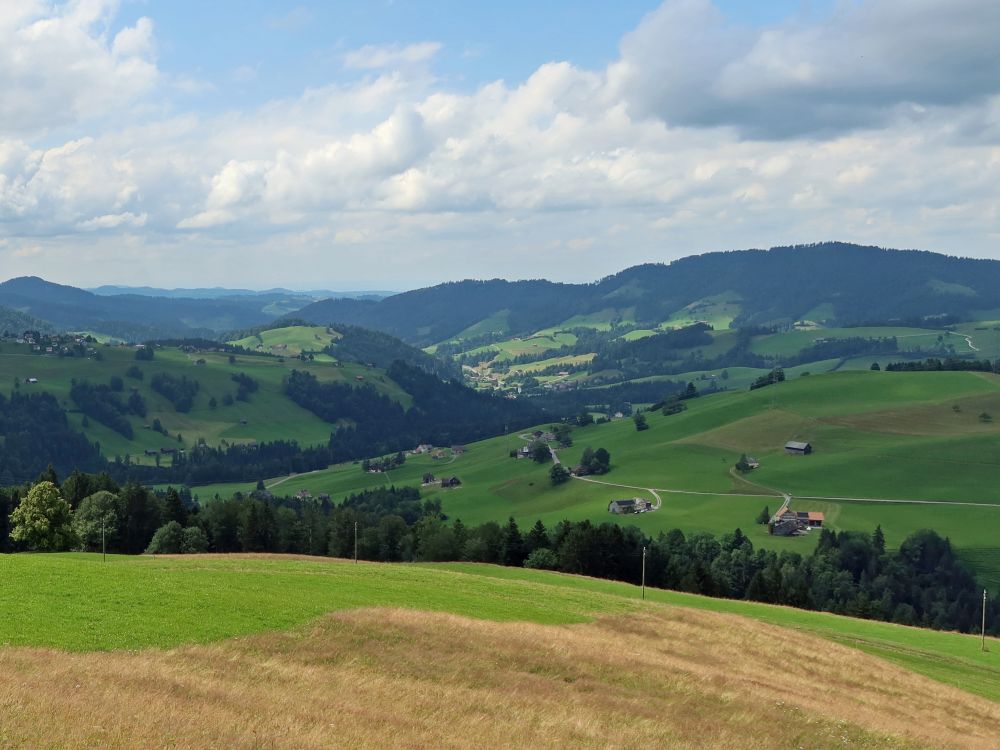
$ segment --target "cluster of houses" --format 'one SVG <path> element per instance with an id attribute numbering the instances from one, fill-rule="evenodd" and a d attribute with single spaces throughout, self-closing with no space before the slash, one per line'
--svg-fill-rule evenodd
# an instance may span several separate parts
<path id="1" fill-rule="evenodd" d="M 437 478 L 431 473 L 426 473 L 423 475 L 422 482 L 423 486 L 438 485 L 444 488 L 455 488 L 461 486 L 461 480 L 456 476 L 452 476 Z"/>
<path id="2" fill-rule="evenodd" d="M 305 489 L 300 489 L 295 496 L 298 500 L 309 500 L 313 498 L 313 496 L 309 490 Z M 318 500 L 323 501 L 329 501 L 331 496 L 327 493 L 320 493 L 317 497 Z"/>
<path id="3" fill-rule="evenodd" d="M 446 457 L 445 449 L 441 448 L 436 448 L 430 444 L 421 444 L 409 451 L 409 455 L 419 455 L 430 454 L 432 458 L 438 460 Z M 452 456 L 462 456 L 467 450 L 467 446 L 463 445 L 452 445 L 450 449 Z"/>
<path id="4" fill-rule="evenodd" d="M 93 337 L 75 334 L 44 334 L 37 331 L 25 331 L 19 334 L 12 334 L 6 332 L 4 338 L 18 344 L 30 346 L 32 353 L 63 356 L 91 356 L 95 354 L 97 341 Z"/>
<path id="5" fill-rule="evenodd" d="M 175 455 L 184 453 L 183 449 L 171 447 L 162 447 L 159 449 L 145 449 L 143 453 L 147 456 L 168 455 Z"/>
<path id="6" fill-rule="evenodd" d="M 556 440 L 556 434 L 550 431 L 545 431 L 537 430 L 530 434 L 534 442 L 541 442 L 548 443 Z M 526 444 L 516 451 L 516 459 L 529 458 L 532 450 L 532 444 Z"/>

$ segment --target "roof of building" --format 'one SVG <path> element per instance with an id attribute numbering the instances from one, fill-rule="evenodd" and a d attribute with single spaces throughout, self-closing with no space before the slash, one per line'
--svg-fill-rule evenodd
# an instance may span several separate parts
<path id="1" fill-rule="evenodd" d="M 793 441 L 788 441 L 785 445 L 786 449 L 800 450 L 804 450 L 810 447 L 810 444 L 807 442 Z"/>

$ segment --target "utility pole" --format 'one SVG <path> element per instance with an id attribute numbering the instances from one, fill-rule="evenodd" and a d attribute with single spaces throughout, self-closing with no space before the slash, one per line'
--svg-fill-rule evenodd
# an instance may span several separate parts
<path id="1" fill-rule="evenodd" d="M 358 523 L 359 522 L 355 521 L 354 526 L 354 561 L 356 565 L 358 561 Z"/>
<path id="2" fill-rule="evenodd" d="M 641 579 L 642 597 L 643 601 L 645 598 L 645 588 L 646 566 L 646 554 L 647 550 L 646 546 L 643 546 L 642 555 L 642 575 Z"/>
<path id="3" fill-rule="evenodd" d="M 102 561 L 106 563 L 106 536 L 105 532 L 106 518 L 102 515 Z"/>
<path id="4" fill-rule="evenodd" d="M 982 622 L 982 650 L 984 653 L 987 649 L 986 646 L 985 635 L 986 613 L 987 594 L 987 590 L 984 589 L 983 594 Z"/>

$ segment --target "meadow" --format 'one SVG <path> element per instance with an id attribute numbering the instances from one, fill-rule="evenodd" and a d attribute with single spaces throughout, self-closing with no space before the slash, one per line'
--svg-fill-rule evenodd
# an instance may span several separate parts
<path id="1" fill-rule="evenodd" d="M 266 330 L 254 335 L 228 342 L 233 345 L 253 350 L 258 349 L 269 353 L 296 356 L 304 352 L 320 352 L 342 336 L 324 326 L 287 326 L 282 328 Z"/>
<path id="2" fill-rule="evenodd" d="M 637 432 L 631 418 L 574 430 L 572 448 L 558 450 L 561 461 L 574 466 L 585 447 L 604 447 L 612 454 L 612 472 L 594 479 L 626 488 L 576 480 L 554 488 L 548 478 L 549 466 L 508 456 L 527 441 L 513 434 L 471 444 L 466 454 L 435 460 L 430 455 L 410 456 L 404 466 L 385 475 L 364 473 L 358 464 L 340 465 L 306 475 L 274 478 L 265 482 L 276 494 L 327 493 L 336 499 L 359 490 L 387 484 L 420 486 L 423 474 L 456 475 L 463 481 L 460 488 L 425 487 L 423 494 L 440 499 L 445 513 L 470 525 L 513 517 L 523 526 L 541 520 L 548 526 L 565 519 L 634 524 L 650 535 L 676 528 L 722 534 L 739 527 L 760 547 L 809 551 L 818 535 L 784 539 L 770 536 L 753 521 L 764 506 L 776 511 L 784 491 L 795 496 L 792 508 L 825 512 L 829 528 L 870 532 L 880 524 L 891 548 L 918 529 L 932 528 L 947 536 L 988 587 L 1000 593 L 1000 489 L 993 480 L 1000 465 L 997 423 L 980 421 L 979 414 L 991 410 L 1000 417 L 1000 377 L 973 373 L 890 373 L 857 370 L 795 378 L 779 385 L 753 391 L 725 392 L 688 401 L 689 409 L 675 416 L 648 415 L 649 430 Z M 660 511 L 621 518 L 608 515 L 607 505 L 614 498 L 650 495 L 644 488 L 655 488 L 664 500 Z M 200 500 L 253 490 L 253 483 L 193 488 Z M 816 451 L 808 457 L 786 456 L 782 446 L 791 439 L 812 441 Z M 743 452 L 760 459 L 761 467 L 743 478 L 732 469 Z M 934 504 L 869 502 L 865 499 L 929 501 Z"/>
<path id="3" fill-rule="evenodd" d="M 976 638 L 744 602 L 728 601 L 647 589 L 644 602 L 636 586 L 551 573 L 471 564 L 381 564 L 270 556 L 118 557 L 25 554 L 1 558 L 3 619 L 0 625 L 0 701 L 17 709 L 0 713 L 0 736 L 7 747 L 57 746 L 214 745 L 232 747 L 324 747 L 330 744 L 459 747 L 489 743 L 499 746 L 644 746 L 746 748 L 793 747 L 836 748 L 988 747 L 1000 731 L 1000 642 L 991 639 L 985 652 Z M 783 720 L 760 721 L 768 709 Z"/>

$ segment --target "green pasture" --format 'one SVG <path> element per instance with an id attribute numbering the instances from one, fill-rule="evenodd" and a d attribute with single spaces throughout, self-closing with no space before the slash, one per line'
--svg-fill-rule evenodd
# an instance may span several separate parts
<path id="1" fill-rule="evenodd" d="M 320 352 L 341 337 L 339 333 L 328 330 L 325 326 L 290 326 L 263 331 L 258 334 L 228 342 L 233 345 L 253 350 L 258 348 L 265 352 L 295 356 L 303 352 Z"/>
<path id="2" fill-rule="evenodd" d="M 717 330 L 728 329 L 731 323 L 742 312 L 740 294 L 725 292 L 720 294 L 703 298 L 692 303 L 671 315 L 667 320 L 660 324 L 659 328 L 677 328 L 692 325 L 698 322 L 706 322 Z"/>
<path id="3" fill-rule="evenodd" d="M 548 525 L 567 519 L 633 523 L 652 535 L 672 528 L 721 534 L 741 527 L 759 546 L 810 550 L 814 538 L 776 539 L 752 523 L 765 503 L 774 511 L 780 501 L 773 497 L 743 497 L 787 492 L 798 497 L 834 498 L 830 500 L 794 499 L 794 508 L 825 511 L 830 527 L 868 532 L 881 524 L 891 547 L 920 528 L 933 528 L 948 536 L 986 584 L 1000 591 L 1000 509 L 961 503 L 1000 505 L 1000 488 L 994 479 L 1000 471 L 1000 377 L 964 372 L 894 373 L 856 370 L 797 378 L 755 391 L 729 391 L 688 401 L 689 409 L 677 415 L 647 414 L 649 429 L 638 433 L 630 418 L 573 430 L 573 447 L 558 450 L 562 462 L 575 466 L 586 446 L 610 451 L 613 471 L 597 479 L 615 484 L 699 493 L 661 492 L 663 507 L 659 511 L 621 519 L 607 514 L 608 501 L 640 494 L 644 492 L 575 480 L 554 488 L 548 476 L 550 466 L 508 456 L 528 441 L 514 434 L 472 444 L 464 455 L 434 461 L 429 455 L 410 456 L 404 466 L 385 475 L 365 474 L 358 464 L 341 465 L 309 474 L 266 481 L 275 494 L 329 493 L 335 500 L 362 489 L 391 484 L 419 486 L 425 472 L 459 476 L 463 486 L 454 489 L 422 488 L 425 495 L 439 498 L 447 515 L 474 524 L 513 517 L 525 525 L 540 519 Z M 193 488 L 201 500 L 253 489 L 253 483 Z M 786 455 L 782 447 L 790 438 L 811 441 L 816 451 L 808 457 Z M 731 471 L 742 452 L 760 459 L 762 466 L 744 478 Z M 847 498 L 936 501 L 950 505 L 852 502 Z M 985 423 L 978 418 L 983 411 L 993 411 L 998 421 Z"/>
<path id="4" fill-rule="evenodd" d="M 930 351 L 938 349 L 940 345 L 939 336 L 944 344 L 954 344 L 957 353 L 971 353 L 963 338 L 943 330 L 931 330 L 919 328 L 895 327 L 856 327 L 854 328 L 819 328 L 804 330 L 796 330 L 755 337 L 751 349 L 754 353 L 766 356 L 792 356 L 821 339 L 868 338 L 879 338 L 896 337 L 899 349 L 904 352 L 919 348 Z"/>
<path id="5" fill-rule="evenodd" d="M 523 365 L 519 365 L 514 368 L 525 373 L 531 373 L 538 372 L 552 366 L 573 366 L 586 364 L 593 360 L 594 354 L 584 354 L 582 355 L 571 355 L 560 357 L 555 357 Z"/>

